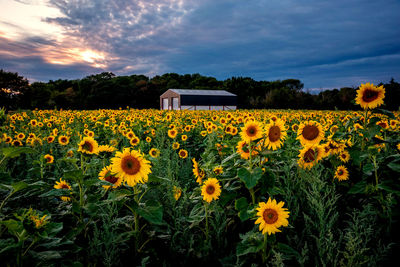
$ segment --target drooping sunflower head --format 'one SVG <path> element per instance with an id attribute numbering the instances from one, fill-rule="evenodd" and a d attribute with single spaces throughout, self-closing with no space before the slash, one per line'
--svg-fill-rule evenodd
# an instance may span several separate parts
<path id="1" fill-rule="evenodd" d="M 250 146 L 247 142 L 242 140 L 243 141 L 239 141 L 236 147 L 237 148 L 237 152 L 241 157 L 241 158 L 245 159 L 249 159 L 250 155 Z M 252 156 L 255 155 L 256 155 L 259 153 L 255 146 L 253 144 L 252 149 Z M 259 145 L 258 147 L 260 147 Z"/>
<path id="2" fill-rule="evenodd" d="M 309 121 L 302 123 L 299 127 L 297 135 L 298 135 L 296 139 L 299 139 L 301 143 L 303 146 L 309 144 L 319 144 L 319 143 L 324 137 L 324 132 L 321 124 L 315 121 Z"/>
<path id="3" fill-rule="evenodd" d="M 364 109 L 372 109 L 377 107 L 383 104 L 383 100 L 385 96 L 385 90 L 383 86 L 383 85 L 378 87 L 373 85 L 372 83 L 368 83 L 364 84 L 361 84 L 361 85 L 357 91 L 356 102 L 358 104 Z"/>
<path id="4" fill-rule="evenodd" d="M 149 155 L 153 158 L 158 158 L 160 154 L 160 151 L 156 148 L 152 148 L 151 150 L 150 148 Z"/>
<path id="5" fill-rule="evenodd" d="M 334 178 L 338 179 L 339 181 L 348 180 L 349 178 L 349 173 L 346 167 L 342 165 L 341 165 L 337 167 Z"/>
<path id="6" fill-rule="evenodd" d="M 106 181 L 112 184 L 113 184 L 112 187 L 112 188 L 116 188 L 120 186 L 122 183 L 122 181 L 123 179 L 112 174 L 112 170 L 111 165 L 104 167 L 99 174 L 99 179 L 102 180 Z M 104 190 L 105 189 L 109 189 L 111 186 L 111 185 L 103 185 Z"/>
<path id="7" fill-rule="evenodd" d="M 263 132 L 261 123 L 254 121 L 249 120 L 245 125 L 245 126 L 241 128 L 241 132 L 240 135 L 242 139 L 243 140 L 249 143 L 254 140 L 259 139 L 263 137 Z"/>
<path id="8" fill-rule="evenodd" d="M 176 201 L 178 201 L 182 193 L 182 189 L 179 187 L 173 186 L 173 190 L 171 191 L 173 191 L 173 195 Z"/>
<path id="9" fill-rule="evenodd" d="M 276 118 L 275 120 L 270 123 L 266 125 L 265 129 L 266 139 L 264 145 L 269 149 L 275 150 L 281 147 L 287 135 L 284 123 L 285 122 L 280 119 Z"/>
<path id="10" fill-rule="evenodd" d="M 201 193 L 203 197 L 203 201 L 204 200 L 209 203 L 214 199 L 215 200 L 217 200 L 219 197 L 221 193 L 221 187 L 218 180 L 215 178 L 208 178 L 203 184 L 202 188 L 201 189 Z"/>
<path id="11" fill-rule="evenodd" d="M 117 150 L 115 147 L 108 145 L 100 145 L 98 148 L 98 153 L 112 153 Z"/>
<path id="12" fill-rule="evenodd" d="M 149 161 L 145 159 L 139 151 L 133 150 L 128 149 L 130 148 L 125 148 L 122 153 L 118 151 L 115 155 L 115 157 L 111 159 L 112 165 L 112 171 L 117 177 L 121 177 L 128 185 L 133 187 L 138 183 L 142 183 L 147 182 L 148 176 L 151 172 L 151 166 Z"/>
<path id="13" fill-rule="evenodd" d="M 196 158 L 192 158 L 193 165 L 193 169 L 192 170 L 194 175 L 196 179 L 196 181 L 200 186 L 202 183 L 202 179 L 204 178 L 205 174 L 203 170 L 201 169 L 200 168 L 198 162 L 194 159 Z"/>
<path id="14" fill-rule="evenodd" d="M 300 152 L 298 161 L 298 165 L 302 168 L 306 169 L 310 169 L 316 164 L 324 157 L 324 152 L 325 154 L 323 147 L 318 145 L 306 145 Z"/>
<path id="15" fill-rule="evenodd" d="M 61 181 L 56 181 L 56 184 L 54 186 L 55 189 L 66 189 L 71 190 L 71 186 L 64 180 L 63 181 L 61 177 L 60 180 Z M 71 198 L 66 196 L 60 196 L 61 200 L 66 202 L 71 200 Z"/>
<path id="16" fill-rule="evenodd" d="M 259 230 L 262 231 L 262 234 L 268 233 L 268 236 L 277 232 L 282 232 L 278 228 L 282 226 L 288 226 L 289 211 L 285 208 L 283 208 L 284 202 L 277 203 L 276 200 L 272 200 L 269 198 L 267 202 L 260 202 L 257 210 L 257 214 L 258 218 L 255 222 L 255 224 L 259 224 Z"/>
<path id="17" fill-rule="evenodd" d="M 95 140 L 91 137 L 84 137 L 80 143 L 78 145 L 78 151 L 82 152 L 83 153 L 91 155 L 92 154 L 97 154 L 98 152 L 98 144 L 96 140 Z"/>

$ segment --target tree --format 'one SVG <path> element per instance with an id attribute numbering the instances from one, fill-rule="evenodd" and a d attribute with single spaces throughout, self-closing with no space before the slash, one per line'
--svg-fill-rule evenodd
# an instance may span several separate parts
<path id="1" fill-rule="evenodd" d="M 29 81 L 25 78 L 18 75 L 18 73 L 7 72 L 0 68 L 0 105 L 5 107 L 9 109 L 22 108 L 28 108 L 30 103 L 29 98 Z"/>

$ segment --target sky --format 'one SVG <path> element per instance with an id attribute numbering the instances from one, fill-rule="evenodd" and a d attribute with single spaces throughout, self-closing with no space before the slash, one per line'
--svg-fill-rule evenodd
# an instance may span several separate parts
<path id="1" fill-rule="evenodd" d="M 152 77 L 166 73 L 192 74 L 197 73 L 222 80 L 239 76 L 268 81 L 292 78 L 301 80 L 306 90 L 320 90 L 325 88 L 358 87 L 361 83 L 370 82 L 374 83 L 387 82 L 392 78 L 400 81 L 400 0 L 189 0 L 98 0 L 94 1 L 84 0 L 0 0 L 0 68 L 6 71 L 17 72 L 31 82 L 64 79 L 80 79 L 86 76 L 108 71 L 118 75 L 142 74 Z"/>

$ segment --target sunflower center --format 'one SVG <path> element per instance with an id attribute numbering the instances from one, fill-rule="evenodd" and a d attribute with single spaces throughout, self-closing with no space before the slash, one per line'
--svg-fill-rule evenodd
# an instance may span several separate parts
<path id="1" fill-rule="evenodd" d="M 314 140 L 319 135 L 319 131 L 318 127 L 317 127 L 313 125 L 306 125 L 303 129 L 302 134 L 305 139 L 310 140 Z"/>
<path id="2" fill-rule="evenodd" d="M 62 140 L 61 141 L 62 143 L 66 143 L 67 141 L 68 140 L 64 137 L 60 139 Z"/>
<path id="3" fill-rule="evenodd" d="M 364 102 L 368 102 L 368 103 L 373 101 L 374 100 L 378 98 L 378 93 L 377 91 L 366 89 L 368 90 L 365 90 L 363 95 L 362 98 L 362 99 Z"/>
<path id="4" fill-rule="evenodd" d="M 114 176 L 110 175 L 103 178 L 106 180 L 106 181 L 111 183 L 114 184 L 118 181 L 118 178 Z"/>
<path id="5" fill-rule="evenodd" d="M 248 136 L 252 137 L 256 135 L 257 131 L 257 129 L 253 126 L 251 126 L 247 128 L 246 132 Z"/>
<path id="6" fill-rule="evenodd" d="M 61 187 L 61 189 L 69 189 L 68 185 L 66 184 L 62 184 Z"/>
<path id="7" fill-rule="evenodd" d="M 305 151 L 304 157 L 304 161 L 307 163 L 313 162 L 315 159 L 315 151 L 313 149 L 309 149 L 309 151 L 308 149 L 306 153 Z"/>
<path id="8" fill-rule="evenodd" d="M 276 210 L 272 209 L 266 209 L 263 213 L 263 218 L 266 224 L 271 224 L 275 223 L 278 219 L 278 214 Z"/>
<path id="9" fill-rule="evenodd" d="M 92 152 L 93 150 L 93 146 L 90 142 L 86 141 L 85 142 L 82 146 L 82 149 L 87 151 Z"/>
<path id="10" fill-rule="evenodd" d="M 343 170 L 339 170 L 338 173 L 339 176 L 342 176 L 344 174 Z"/>
<path id="11" fill-rule="evenodd" d="M 130 155 L 129 156 L 125 156 L 122 160 L 121 165 L 122 170 L 126 173 L 130 175 L 133 175 L 139 172 L 140 168 L 140 163 L 137 158 L 134 157 Z"/>
<path id="12" fill-rule="evenodd" d="M 270 141 L 273 142 L 274 142 L 280 139 L 281 133 L 280 128 L 277 126 L 273 126 L 269 129 L 269 133 L 268 136 Z"/>
<path id="13" fill-rule="evenodd" d="M 208 185 L 206 188 L 206 190 L 207 194 L 211 195 L 212 194 L 215 192 L 215 187 L 212 185 Z"/>

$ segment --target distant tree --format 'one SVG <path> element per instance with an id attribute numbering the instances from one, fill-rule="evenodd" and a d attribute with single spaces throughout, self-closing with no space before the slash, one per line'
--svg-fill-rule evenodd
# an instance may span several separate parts
<path id="1" fill-rule="evenodd" d="M 30 89 L 28 80 L 24 77 L 17 75 L 19 73 L 7 72 L 0 68 L 0 106 L 4 106 L 9 109 L 24 108 L 29 108 L 30 101 L 29 100 L 30 93 L 29 90 Z"/>

